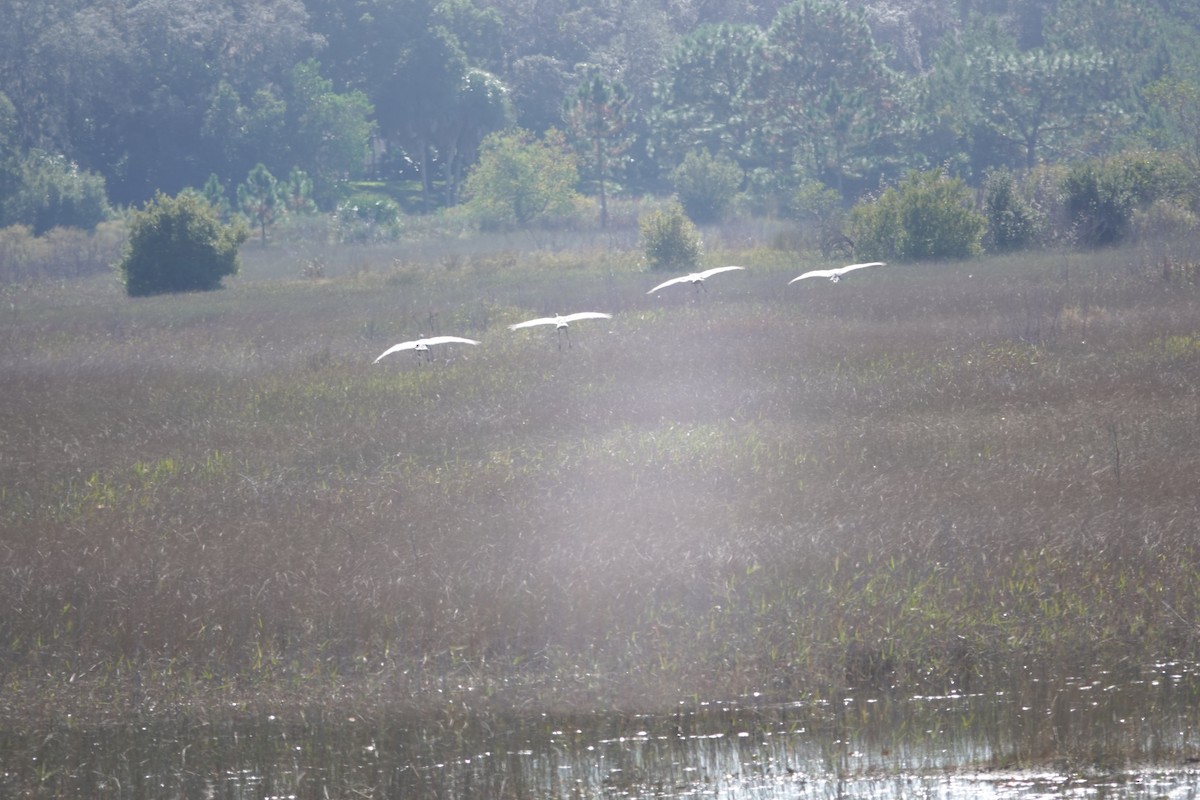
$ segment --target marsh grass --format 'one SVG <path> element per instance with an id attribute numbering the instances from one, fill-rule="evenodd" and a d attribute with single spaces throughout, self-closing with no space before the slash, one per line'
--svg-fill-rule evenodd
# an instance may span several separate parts
<path id="1" fill-rule="evenodd" d="M 455 264 L 363 249 L 369 269 L 330 271 L 319 281 L 282 273 L 275 254 L 248 251 L 245 273 L 223 292 L 127 300 L 109 279 L 9 287 L 0 345 L 0 608 L 0 700 L 7 715 L 62 709 L 119 714 L 251 696 L 295 703 L 349 702 L 418 705 L 458 692 L 472 703 L 657 708 L 687 697 L 752 691 L 825 695 L 858 686 L 967 690 L 1022 685 L 1099 666 L 1112 671 L 1200 655 L 1197 539 L 1200 301 L 1195 284 L 1165 275 L 1146 251 L 1043 255 L 890 268 L 844 283 L 784 287 L 797 267 L 768 258 L 706 292 L 645 297 L 648 278 L 627 254 L 459 255 Z M 616 312 L 612 322 L 576 326 L 571 350 L 558 351 L 552 330 L 511 333 L 504 326 L 529 315 L 584 309 Z M 442 350 L 427 366 L 400 355 L 371 364 L 388 345 L 417 334 L 454 333 L 484 340 L 481 347 Z"/>

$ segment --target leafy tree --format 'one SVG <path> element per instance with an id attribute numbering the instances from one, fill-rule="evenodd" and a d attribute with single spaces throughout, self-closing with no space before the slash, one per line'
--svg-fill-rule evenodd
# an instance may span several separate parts
<path id="1" fill-rule="evenodd" d="M 525 227 L 539 221 L 570 213 L 575 204 L 578 175 L 574 159 L 561 133 L 552 130 L 539 140 L 526 130 L 492 133 L 481 143 L 479 160 L 467 176 L 464 189 L 468 208 L 486 227 L 501 227 L 511 225 Z"/>
<path id="2" fill-rule="evenodd" d="M 1141 89 L 1187 59 L 1194 58 L 1200 32 L 1194 19 L 1190 23 L 1183 19 L 1170 21 L 1170 4 L 1147 3 L 1140 0 L 1059 0 L 1048 6 L 1044 23 L 1046 48 L 1063 53 L 1103 53 L 1111 62 L 1105 88 L 1112 100 L 1129 114 L 1145 109 Z"/>
<path id="3" fill-rule="evenodd" d="M 60 150 L 82 165 L 104 173 L 112 199 L 122 203 L 143 201 L 160 188 L 173 191 L 182 187 L 200 185 L 216 165 L 212 156 L 216 141 L 205 136 L 205 119 L 218 86 L 225 80 L 241 98 L 250 98 L 269 85 L 283 85 L 291 65 L 320 43 L 307 29 L 302 0 L 261 0 L 248 14 L 242 4 L 215 0 L 142 0 L 128 3 L 91 2 L 46 33 L 42 46 L 47 61 L 56 65 L 42 83 L 52 82 L 48 90 L 68 99 L 53 126 L 67 142 Z M 227 177 L 239 173 L 216 169 Z"/>
<path id="4" fill-rule="evenodd" d="M 0 163 L 0 227 L 17 224 L 30 225 L 35 235 L 40 235 L 56 227 L 74 227 L 89 230 L 112 215 L 106 195 L 104 179 L 99 175 L 81 169 L 63 156 L 34 150 L 22 155 L 12 154 Z"/>
<path id="5" fill-rule="evenodd" d="M 446 182 L 446 202 L 450 204 L 457 202 L 458 189 L 467 165 L 476 161 L 480 144 L 488 134 L 505 129 L 511 124 L 513 113 L 508 90 L 495 75 L 479 69 L 469 69 L 463 77 L 439 137 Z"/>
<path id="6" fill-rule="evenodd" d="M 217 86 L 202 119 L 200 134 L 203 159 L 220 179 L 231 181 L 246 174 L 257 163 L 265 163 L 270 167 L 281 168 L 287 155 L 290 132 L 288 120 L 288 103 L 279 93 L 278 86 L 258 87 L 245 102 L 232 82 L 222 81 Z"/>
<path id="7" fill-rule="evenodd" d="M 617 35 L 621 27 L 624 8 L 622 4 L 605 0 L 597 2 L 579 2 L 575 0 L 490 0 L 489 5 L 497 10 L 502 20 L 504 50 L 515 62 L 528 56 L 544 56 L 564 65 L 594 63 L 596 54 Z"/>
<path id="8" fill-rule="evenodd" d="M 742 170 L 732 160 L 725 156 L 714 157 L 706 151 L 701 150 L 689 153 L 671 175 L 676 194 L 685 212 L 693 220 L 699 223 L 715 222 L 721 218 L 732 203 L 742 181 Z"/>
<path id="9" fill-rule="evenodd" d="M 857 204 L 851 210 L 848 224 L 859 257 L 907 260 L 963 258 L 979 254 L 985 226 L 985 219 L 973 209 L 971 193 L 963 181 L 934 170 L 910 173 L 898 186 L 889 188 L 874 200 Z"/>
<path id="10" fill-rule="evenodd" d="M 437 159 L 439 138 L 446 119 L 452 112 L 463 78 L 470 66 L 465 54 L 451 32 L 444 27 L 434 25 L 423 30 L 395 58 L 394 63 L 385 68 L 386 79 L 372 96 L 383 132 L 406 151 L 414 161 L 422 182 L 423 197 L 427 206 L 433 205 L 433 182 L 438 163 Z"/>
<path id="11" fill-rule="evenodd" d="M 1146 88 L 1146 96 L 1157 108 L 1164 122 L 1163 138 L 1176 147 L 1183 160 L 1196 176 L 1200 179 L 1200 83 L 1171 77 L 1163 77 Z"/>
<path id="12" fill-rule="evenodd" d="M 1085 246 L 1098 247 L 1119 243 L 1129 234 L 1135 212 L 1159 200 L 1171 200 L 1189 196 L 1192 184 L 1190 173 L 1179 162 L 1166 155 L 1139 151 L 1131 151 L 1107 160 L 1095 159 L 1073 165 L 1063 181 L 1067 211 L 1075 230 L 1076 241 Z"/>
<path id="13" fill-rule="evenodd" d="M 237 273 L 239 267 L 238 248 L 250 234 L 245 225 L 239 222 L 229 225 L 222 224 L 211 206 L 195 192 L 184 192 L 173 198 L 160 193 L 141 210 L 135 210 L 130 214 L 128 242 L 118 267 L 128 295 L 137 296 L 184 291 L 211 290 L 219 288 L 223 277 Z"/>
<path id="14" fill-rule="evenodd" d="M 227 220 L 232 212 L 231 205 L 225 187 L 215 173 L 211 173 L 201 190 L 201 194 L 216 212 L 221 220 Z"/>
<path id="15" fill-rule="evenodd" d="M 401 231 L 402 210 L 395 201 L 383 194 L 372 192 L 357 192 L 340 204 L 336 213 L 336 235 L 340 242 L 368 243 L 394 239 Z"/>
<path id="16" fill-rule="evenodd" d="M 701 238 L 693 223 L 688 219 L 679 203 L 673 202 L 664 209 L 655 211 L 640 220 L 640 227 L 642 248 L 651 270 L 660 271 L 691 271 L 699 262 L 702 252 Z"/>
<path id="17" fill-rule="evenodd" d="M 593 72 L 564 104 L 564 118 L 567 123 L 569 134 L 581 155 L 585 170 L 596 182 L 600 201 L 601 227 L 606 228 L 608 220 L 606 184 L 613 171 L 613 161 L 621 156 L 631 144 L 627 129 L 630 122 L 628 109 L 631 97 L 622 83 L 609 80 L 597 72 Z"/>
<path id="18" fill-rule="evenodd" d="M 306 172 L 297 167 L 293 167 L 287 180 L 278 185 L 279 196 L 287 214 L 311 214 L 317 212 L 317 206 L 313 199 L 313 181 Z"/>
<path id="19" fill-rule="evenodd" d="M 277 180 L 263 164 L 259 163 L 248 173 L 246 181 L 237 187 L 238 208 L 260 229 L 262 245 L 266 246 L 266 228 L 273 224 L 282 204 Z"/>
<path id="20" fill-rule="evenodd" d="M 489 3 L 476 4 L 473 0 L 439 0 L 433 8 L 433 18 L 453 34 L 471 64 L 482 71 L 495 72 L 504 66 L 505 56 L 504 22 L 499 11 Z"/>
<path id="21" fill-rule="evenodd" d="M 747 115 L 747 90 L 751 76 L 752 54 L 764 36 L 756 26 L 723 24 L 703 26 L 685 37 L 670 56 L 654 91 L 655 102 L 653 124 L 658 150 L 677 163 L 688 153 L 701 149 L 714 154 L 724 154 L 737 160 L 745 159 L 752 131 Z"/>
<path id="22" fill-rule="evenodd" d="M 1112 61 L 1096 52 L 1081 51 L 1063 52 L 1036 50 L 1022 52 L 990 49 L 969 56 L 972 99 L 980 109 L 983 123 L 996 138 L 1019 147 L 1024 156 L 1024 167 L 1029 169 L 1048 153 L 1061 156 L 1080 133 L 1090 127 L 1100 129 L 1119 115 L 1112 106 L 1108 81 L 1113 69 Z"/>
<path id="23" fill-rule="evenodd" d="M 545 55 L 530 55 L 514 61 L 508 75 L 511 86 L 511 95 L 517 126 L 539 135 L 550 129 L 562 125 L 562 101 L 568 94 L 576 81 L 570 69 L 559 60 Z"/>
<path id="24" fill-rule="evenodd" d="M 6 94 L 0 92 L 0 228 L 15 225 L 28 226 L 37 237 L 57 227 L 71 227 L 92 230 L 99 223 L 111 216 L 104 178 L 98 174 L 82 169 L 62 155 L 57 155 L 38 149 L 26 150 L 21 146 L 18 111 Z"/>
<path id="25" fill-rule="evenodd" d="M 889 62 L 895 69 L 911 75 L 921 75 L 930 68 L 937 46 L 946 36 L 960 35 L 964 14 L 962 10 L 966 3 L 953 3 L 946 0 L 877 0 L 862 6 L 869 23 L 874 40 L 880 48 L 889 54 Z"/>
<path id="26" fill-rule="evenodd" d="M 615 81 L 619 79 L 631 101 L 629 110 L 631 120 L 640 121 L 653 94 L 654 81 L 661 72 L 669 54 L 678 38 L 678 12 L 660 0 L 621 0 L 613 5 L 618 13 L 616 28 L 604 43 L 591 52 L 585 62 L 592 69 Z"/>
<path id="27" fill-rule="evenodd" d="M 755 55 L 750 112 L 759 128 L 758 144 L 768 165 L 778 171 L 786 171 L 795 163 L 845 194 L 847 177 L 863 177 L 871 170 L 898 117 L 893 77 L 874 42 L 864 15 L 835 0 L 796 0 L 779 11 Z"/>
<path id="28" fill-rule="evenodd" d="M 1026 247 L 1033 241 L 1037 231 L 1037 216 L 1034 208 L 1022 197 L 1017 179 L 1010 170 L 1002 168 L 990 171 L 985 178 L 983 208 L 987 222 L 986 241 L 989 251 L 1008 252 Z"/>
<path id="29" fill-rule="evenodd" d="M 288 145 L 286 153 L 291 165 L 303 164 L 311 185 L 309 193 L 311 199 L 331 203 L 339 184 L 361 175 L 365 166 L 374 129 L 371 119 L 373 108 L 366 94 L 360 91 L 334 92 L 332 81 L 321 76 L 321 65 L 313 58 L 295 65 L 290 74 L 290 89 L 286 106 L 287 134 L 283 139 Z"/>

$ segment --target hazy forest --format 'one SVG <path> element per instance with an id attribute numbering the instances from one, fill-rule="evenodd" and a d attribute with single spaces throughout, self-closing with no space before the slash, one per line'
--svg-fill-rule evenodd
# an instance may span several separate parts
<path id="1" fill-rule="evenodd" d="M 61 226 L 89 229 L 121 210 L 189 187 L 251 218 L 256 185 L 267 179 L 290 188 L 292 202 L 257 214 L 363 207 L 348 200 L 365 185 L 408 214 L 451 207 L 470 197 L 463 187 L 488 134 L 521 131 L 571 147 L 583 193 L 597 198 L 604 215 L 607 197 L 672 194 L 699 158 L 704 176 L 732 166 L 737 202 L 692 206 L 693 218 L 728 213 L 799 216 L 824 209 L 832 191 L 846 206 L 915 170 L 941 169 L 977 187 L 996 169 L 1018 172 L 1141 149 L 1175 152 L 1193 168 L 1200 153 L 1200 12 L 1190 3 L 1119 0 L 767 0 L 535 0 L 4 0 L 0 38 L 0 227 L 23 224 L 37 235 Z"/>

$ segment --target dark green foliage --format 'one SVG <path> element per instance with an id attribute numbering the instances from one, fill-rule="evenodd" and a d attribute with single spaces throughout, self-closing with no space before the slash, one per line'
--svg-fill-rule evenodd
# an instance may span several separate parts
<path id="1" fill-rule="evenodd" d="M 373 108 L 365 93 L 358 91 L 339 93 L 333 90 L 332 82 L 321 75 L 321 64 L 311 59 L 295 66 L 291 73 L 287 115 L 291 163 L 302 165 L 308 181 L 307 193 L 313 202 L 318 202 L 327 207 L 332 201 L 336 185 L 363 172 L 374 128 L 372 120 Z"/>
<path id="2" fill-rule="evenodd" d="M 398 233 L 402 210 L 396 201 L 384 194 L 366 191 L 355 193 L 339 205 L 336 216 L 336 226 L 338 241 L 364 243 L 392 239 Z"/>
<path id="3" fill-rule="evenodd" d="M 467 177 L 464 189 L 468 208 L 483 227 L 495 229 L 510 226 L 523 227 L 567 214 L 573 209 L 576 196 L 574 188 L 578 178 L 575 162 L 560 133 L 553 130 L 540 140 L 527 132 L 493 133 L 482 142 L 479 161 Z"/>
<path id="4" fill-rule="evenodd" d="M 696 149 L 741 159 L 753 134 L 746 115 L 747 89 L 752 74 L 753 52 L 762 42 L 764 33 L 758 26 L 744 24 L 703 25 L 681 40 L 660 72 L 655 89 L 654 130 L 657 151 L 674 162 Z"/>
<path id="5" fill-rule="evenodd" d="M 419 181 L 427 210 L 455 204 L 485 134 L 511 127 L 518 106 L 523 127 L 541 132 L 568 124 L 579 142 L 585 189 L 599 195 L 602 215 L 614 186 L 627 196 L 664 192 L 669 170 L 700 148 L 739 163 L 755 213 L 778 214 L 803 180 L 821 180 L 850 203 L 910 170 L 949 164 L 977 189 L 988 166 L 1027 169 L 1082 154 L 1110 155 L 1130 140 L 1188 149 L 1196 166 L 1195 92 L 1200 36 L 1192 4 L 1074 0 L 1051 3 L 846 2 L 831 0 L 665 6 L 652 3 L 583 4 L 553 0 L 532 12 L 520 1 L 260 0 L 250 5 L 219 0 L 64 0 L 53 3 L 8 3 L 0 41 L 0 83 L 10 102 L 0 109 L 0 153 L 19 154 L 39 147 L 104 178 L 107 195 L 119 205 L 141 204 L 159 190 L 172 194 L 215 173 L 230 190 L 260 161 L 280 179 L 295 165 L 313 178 L 313 198 L 324 211 L 335 207 L 347 180 Z M 571 119 L 562 117 L 564 97 L 571 99 Z"/>
<path id="6" fill-rule="evenodd" d="M 595 182 L 600 205 L 602 227 L 607 227 L 607 187 L 621 156 L 628 150 L 632 142 L 628 130 L 631 112 L 630 105 L 632 98 L 623 83 L 608 80 L 598 72 L 593 72 L 564 103 L 563 114 L 567 129 L 580 157 L 579 162 L 586 177 Z"/>
<path id="7" fill-rule="evenodd" d="M 692 269 L 698 264 L 702 250 L 702 244 L 699 234 L 678 203 L 672 203 L 666 208 L 652 213 L 640 221 L 642 248 L 650 268 L 656 271 L 683 271 Z"/>
<path id="8" fill-rule="evenodd" d="M 89 230 L 112 215 L 105 193 L 105 180 L 99 175 L 82 169 L 62 156 L 35 150 L 23 156 L 14 156 L 0 163 L 0 227 L 17 224 L 29 225 L 38 236 L 55 227 L 73 227 Z"/>
<path id="9" fill-rule="evenodd" d="M 984 213 L 987 220 L 986 242 L 989 251 L 1006 252 L 1021 249 L 1031 244 L 1037 231 L 1037 216 L 1032 206 L 1022 197 L 1017 179 L 1007 168 L 989 172 L 984 182 Z"/>
<path id="10" fill-rule="evenodd" d="M 266 229 L 275 222 L 276 217 L 282 210 L 284 206 L 278 181 L 263 164 L 259 163 L 250 171 L 245 182 L 237 187 L 237 196 L 240 209 L 260 230 L 262 244 L 266 246 Z"/>
<path id="11" fill-rule="evenodd" d="M 767 165 L 778 172 L 797 167 L 797 177 L 815 177 L 842 191 L 849 181 L 858 181 L 868 172 L 864 168 L 868 153 L 874 158 L 886 150 L 899 118 L 894 76 L 885 63 L 884 53 L 876 46 L 865 14 L 835 0 L 794 0 L 780 9 L 767 31 L 763 44 L 755 49 L 746 107 L 756 131 L 754 149 Z"/>
<path id="12" fill-rule="evenodd" d="M 1170 200 L 1186 196 L 1189 182 L 1187 170 L 1176 160 L 1162 154 L 1133 151 L 1105 161 L 1091 160 L 1074 165 L 1065 177 L 1063 185 L 1067 209 L 1077 243 L 1089 247 L 1100 247 L 1119 243 L 1130 233 L 1134 211 L 1147 207 L 1156 200 Z"/>
<path id="13" fill-rule="evenodd" d="M 250 233 L 242 223 L 222 224 L 213 208 L 196 192 L 185 192 L 175 197 L 159 194 L 141 210 L 131 212 L 129 223 L 129 239 L 118 267 L 129 296 L 141 296 L 173 292 L 213 290 L 219 288 L 223 277 L 236 274 L 239 268 L 238 249 Z"/>
<path id="14" fill-rule="evenodd" d="M 217 213 L 222 220 L 226 220 L 232 212 L 232 208 L 224 186 L 216 174 L 212 172 L 200 192 Z"/>
<path id="15" fill-rule="evenodd" d="M 705 150 L 690 152 L 671 175 L 676 194 L 688 216 L 700 224 L 719 221 L 732 203 L 742 181 L 742 171 L 732 160 L 724 156 L 713 156 Z"/>
<path id="16" fill-rule="evenodd" d="M 892 258 L 902 260 L 964 258 L 980 254 L 985 219 L 972 208 L 970 191 L 961 179 L 947 177 L 941 171 L 912 173 L 896 187 L 889 188 L 875 200 L 859 204 L 851 209 L 849 224 L 856 247 L 856 256 L 866 258 Z"/>
<path id="17" fill-rule="evenodd" d="M 317 210 L 317 206 L 313 198 L 314 183 L 311 177 L 303 170 L 293 167 L 287 180 L 279 185 L 280 197 L 284 205 L 285 212 L 289 214 L 314 214 Z"/>
<path id="18" fill-rule="evenodd" d="M 1162 128 L 1158 133 L 1158 138 L 1171 144 L 1180 154 L 1185 164 L 1200 176 L 1200 83 L 1190 80 L 1163 78 L 1148 86 L 1145 93 L 1155 110 L 1160 116 Z"/>

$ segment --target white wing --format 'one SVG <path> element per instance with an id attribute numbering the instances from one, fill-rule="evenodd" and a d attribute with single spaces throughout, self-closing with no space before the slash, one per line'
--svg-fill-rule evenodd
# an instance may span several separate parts
<path id="1" fill-rule="evenodd" d="M 590 319 L 612 319 L 612 314 L 597 312 L 579 312 L 561 317 L 561 321 L 566 322 L 571 322 Z M 556 320 L 550 320 L 552 323 Z"/>
<path id="2" fill-rule="evenodd" d="M 438 336 L 423 339 L 418 341 L 419 344 L 430 345 L 435 345 L 449 343 L 459 343 L 475 345 L 479 345 L 480 341 L 454 336 Z"/>
<path id="3" fill-rule="evenodd" d="M 828 269 L 824 270 L 815 270 L 804 273 L 791 280 L 788 285 L 804 279 L 816 277 L 823 277 L 828 278 L 833 277 L 838 274 L 838 270 Z"/>
<path id="4" fill-rule="evenodd" d="M 508 326 L 510 330 L 514 330 L 542 325 L 553 324 L 557 324 L 557 320 L 554 318 L 538 318 L 514 324 Z"/>
<path id="5" fill-rule="evenodd" d="M 378 356 L 373 363 L 377 363 L 385 357 L 391 354 L 399 351 L 408 350 L 416 348 L 419 343 L 419 340 L 415 340 L 397 344 L 391 347 Z"/>
<path id="6" fill-rule="evenodd" d="M 705 279 L 713 275 L 732 270 L 742 270 L 746 268 L 742 266 L 724 266 L 707 270 L 698 274 L 699 279 Z"/>
<path id="7" fill-rule="evenodd" d="M 660 284 L 647 292 L 647 294 L 652 294 L 662 289 L 675 284 L 691 281 L 694 278 L 690 274 L 670 279 Z"/>
<path id="8" fill-rule="evenodd" d="M 886 265 L 886 262 L 870 262 L 866 263 L 854 264 L 842 267 L 832 271 L 833 272 L 839 275 L 847 273 L 856 270 L 869 267 L 882 266 Z"/>

